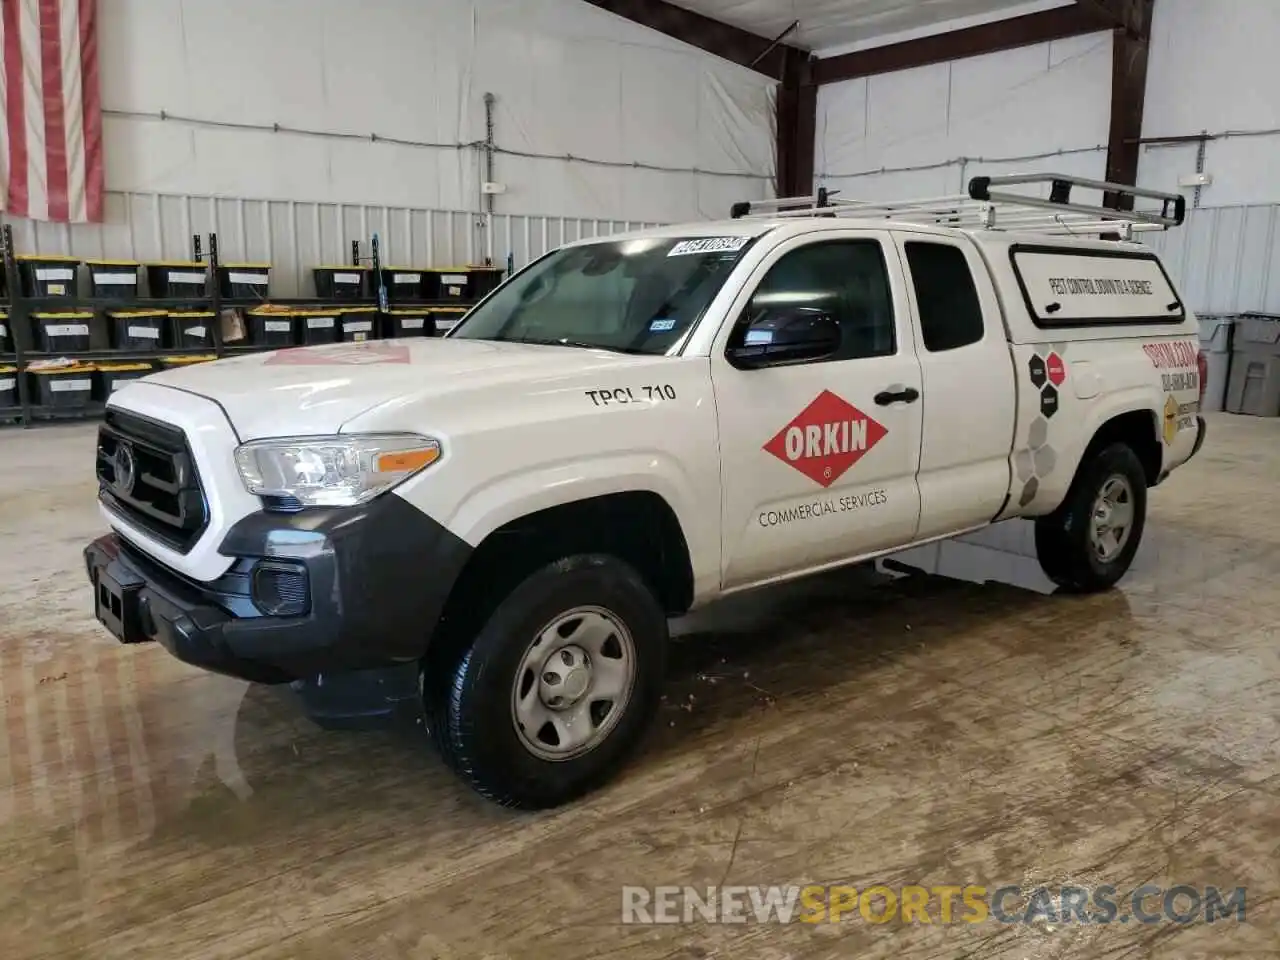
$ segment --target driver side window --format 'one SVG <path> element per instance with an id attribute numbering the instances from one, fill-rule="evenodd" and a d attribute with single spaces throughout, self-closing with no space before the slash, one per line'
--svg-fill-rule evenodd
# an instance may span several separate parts
<path id="1" fill-rule="evenodd" d="M 888 356 L 896 352 L 895 323 L 892 300 L 882 244 L 875 240 L 832 240 L 810 244 L 788 252 L 772 266 L 756 290 L 730 340 L 731 349 L 751 342 L 751 326 L 766 321 L 770 312 L 799 309 L 816 310 L 831 317 L 840 328 L 840 342 L 836 351 L 809 362 L 824 362 Z"/>

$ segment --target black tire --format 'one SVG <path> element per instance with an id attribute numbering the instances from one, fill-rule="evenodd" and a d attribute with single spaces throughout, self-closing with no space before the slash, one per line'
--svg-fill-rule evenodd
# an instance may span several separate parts
<path id="1" fill-rule="evenodd" d="M 1063 589 L 1079 593 L 1099 592 L 1114 586 L 1127 572 L 1139 547 L 1144 528 L 1147 504 L 1147 483 L 1144 468 L 1133 450 L 1126 444 L 1114 443 L 1094 453 L 1082 464 L 1062 505 L 1053 513 L 1037 520 L 1035 526 L 1035 541 L 1037 557 L 1045 574 Z M 1123 477 L 1132 493 L 1133 518 L 1125 544 L 1116 556 L 1105 562 L 1095 551 L 1090 542 L 1090 529 L 1095 504 L 1104 485 L 1114 476 Z"/>
<path id="2" fill-rule="evenodd" d="M 629 564 L 608 555 L 588 554 L 564 558 L 539 569 L 519 583 L 494 609 L 470 645 L 462 645 L 445 677 L 431 678 L 431 662 L 424 668 L 423 693 L 430 727 L 447 765 L 481 795 L 504 806 L 538 810 L 566 803 L 605 783 L 624 765 L 657 710 L 664 674 L 668 636 L 665 612 L 641 576 Z M 530 751 L 522 741 L 512 717 L 512 692 L 523 656 L 537 633 L 562 613 L 584 606 L 605 608 L 631 632 L 636 667 L 629 698 L 609 733 L 589 752 L 569 759 L 547 760 Z"/>

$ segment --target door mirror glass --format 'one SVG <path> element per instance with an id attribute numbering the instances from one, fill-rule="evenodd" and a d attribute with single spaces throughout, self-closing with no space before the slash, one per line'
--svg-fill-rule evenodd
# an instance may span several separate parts
<path id="1" fill-rule="evenodd" d="M 737 341 L 728 351 L 728 359 L 737 366 L 751 368 L 823 359 L 838 352 L 841 342 L 840 324 L 826 311 L 814 307 L 778 306 L 759 310 L 739 333 Z"/>

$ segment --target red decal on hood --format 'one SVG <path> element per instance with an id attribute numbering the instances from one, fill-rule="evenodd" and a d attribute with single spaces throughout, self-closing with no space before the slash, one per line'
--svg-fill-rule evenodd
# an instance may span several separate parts
<path id="1" fill-rule="evenodd" d="M 318 366 L 341 365 L 362 365 L 392 363 L 410 364 L 410 352 L 406 346 L 374 341 L 313 348 L 289 349 L 273 354 L 264 361 L 264 365 L 314 365 Z"/>

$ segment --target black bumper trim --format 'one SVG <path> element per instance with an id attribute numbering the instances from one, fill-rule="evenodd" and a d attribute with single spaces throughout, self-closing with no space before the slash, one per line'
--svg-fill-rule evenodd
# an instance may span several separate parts
<path id="1" fill-rule="evenodd" d="M 256 616 L 249 596 L 228 593 L 228 577 L 206 586 L 183 578 L 124 544 L 116 533 L 100 538 L 85 548 L 87 572 L 101 603 L 100 577 L 127 596 L 120 626 L 108 626 L 122 642 L 158 641 L 182 662 L 255 682 L 278 683 L 330 674 L 381 668 L 416 660 L 424 654 L 451 590 L 473 549 L 399 496 L 386 495 L 357 508 L 313 508 L 290 514 L 260 512 L 246 517 L 229 530 L 219 550 L 243 571 L 259 559 L 291 559 L 305 567 L 310 582 L 311 610 L 305 617 Z M 251 579 L 241 573 L 230 580 L 246 589 Z"/>

